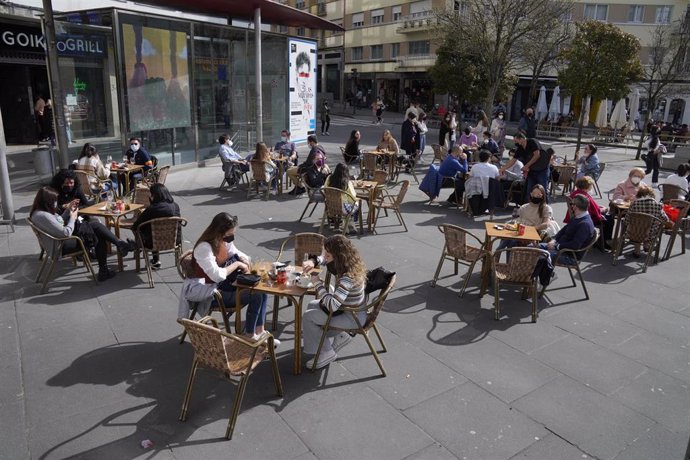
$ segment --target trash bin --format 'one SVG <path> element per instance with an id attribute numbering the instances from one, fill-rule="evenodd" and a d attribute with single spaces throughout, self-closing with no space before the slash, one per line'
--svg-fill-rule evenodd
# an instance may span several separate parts
<path id="1" fill-rule="evenodd" d="M 55 167 L 55 163 L 53 157 L 53 149 L 49 147 L 45 146 L 43 147 L 39 147 L 32 150 L 34 167 L 36 175 L 41 179 L 45 179 L 47 177 L 51 177 L 54 175 Z"/>

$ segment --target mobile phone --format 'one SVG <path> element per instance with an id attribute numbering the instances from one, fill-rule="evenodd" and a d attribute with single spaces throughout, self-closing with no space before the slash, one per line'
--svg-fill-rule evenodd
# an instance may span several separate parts
<path id="1" fill-rule="evenodd" d="M 504 230 L 504 226 L 500 225 L 494 225 L 494 228 L 497 230 Z"/>

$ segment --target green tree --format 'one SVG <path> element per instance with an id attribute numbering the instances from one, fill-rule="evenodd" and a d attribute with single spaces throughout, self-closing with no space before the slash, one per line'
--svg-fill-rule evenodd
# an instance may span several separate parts
<path id="1" fill-rule="evenodd" d="M 668 96 L 674 89 L 675 83 L 687 80 L 690 76 L 690 16 L 686 15 L 684 19 L 671 24 L 657 25 L 651 34 L 651 39 L 648 51 L 648 59 L 642 68 L 643 73 L 642 80 L 639 85 L 647 95 L 649 117 L 660 99 Z M 641 134 L 637 148 L 636 159 L 640 158 L 645 136 Z M 636 114 L 630 114 L 631 118 Z"/>
<path id="2" fill-rule="evenodd" d="M 580 97 L 590 94 L 593 100 L 609 99 L 617 100 L 627 95 L 631 84 L 640 79 L 642 71 L 638 55 L 640 48 L 640 43 L 636 37 L 623 31 L 614 25 L 598 21 L 588 21 L 577 25 L 576 35 L 571 45 L 561 52 L 564 67 L 558 72 L 558 81 L 570 94 Z M 580 148 L 584 117 L 584 110 L 581 110 L 576 149 Z"/>
<path id="3" fill-rule="evenodd" d="M 572 0 L 461 0 L 456 3 L 456 9 L 437 13 L 440 26 L 438 38 L 444 43 L 456 46 L 461 49 L 474 50 L 483 57 L 481 72 L 482 83 L 477 88 L 482 90 L 474 95 L 475 102 L 481 101 L 483 109 L 489 114 L 498 93 L 505 91 L 506 83 L 515 80 L 512 76 L 519 64 L 521 44 L 554 20 L 565 16 L 572 10 Z M 532 46 L 541 46 L 538 40 L 533 42 Z"/>

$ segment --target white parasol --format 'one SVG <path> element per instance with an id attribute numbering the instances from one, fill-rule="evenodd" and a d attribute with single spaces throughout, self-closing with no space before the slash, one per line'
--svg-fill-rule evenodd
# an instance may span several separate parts
<path id="1" fill-rule="evenodd" d="M 635 90 L 630 97 L 629 117 L 629 121 L 630 129 L 633 130 L 635 129 L 635 124 L 634 120 L 639 109 L 639 104 L 640 96 L 639 89 L 635 89 Z"/>
<path id="2" fill-rule="evenodd" d="M 553 123 L 557 122 L 560 115 L 560 89 L 558 85 L 554 89 L 551 102 L 549 109 L 549 120 Z"/>
<path id="3" fill-rule="evenodd" d="M 545 86 L 541 86 L 537 104 L 536 111 L 537 116 L 537 120 L 542 120 L 548 113 L 548 108 L 546 100 L 546 90 Z"/>
<path id="4" fill-rule="evenodd" d="M 584 111 L 583 126 L 585 127 L 589 125 L 590 110 L 591 100 L 591 96 L 588 95 L 584 100 L 582 110 Z"/>
<path id="5" fill-rule="evenodd" d="M 611 114 L 610 123 L 612 127 L 616 130 L 622 129 L 627 124 L 626 109 L 626 103 L 625 98 L 621 98 L 616 104 Z"/>
<path id="6" fill-rule="evenodd" d="M 608 103 L 608 99 L 600 101 L 600 102 L 595 121 L 595 126 L 598 128 L 603 128 L 607 127 L 608 123 L 607 111 Z"/>

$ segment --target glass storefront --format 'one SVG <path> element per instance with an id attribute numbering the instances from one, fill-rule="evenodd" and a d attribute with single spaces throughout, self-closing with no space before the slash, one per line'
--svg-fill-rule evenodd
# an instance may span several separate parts
<path id="1" fill-rule="evenodd" d="M 233 137 L 238 151 L 245 153 L 254 150 L 256 102 L 254 32 L 246 29 L 106 9 L 86 12 L 70 13 L 56 18 L 56 28 L 92 41 L 78 46 L 93 51 L 90 55 L 67 55 L 60 58 L 61 80 L 66 97 L 65 105 L 70 121 L 74 140 L 88 139 L 98 145 L 99 149 L 115 155 L 126 146 L 129 137 L 140 137 L 147 150 L 158 158 L 160 165 L 194 162 L 217 156 L 217 138 L 226 132 Z M 288 126 L 288 37 L 263 33 L 262 38 L 262 71 L 263 131 L 261 139 L 270 145 L 277 141 L 281 130 Z"/>

